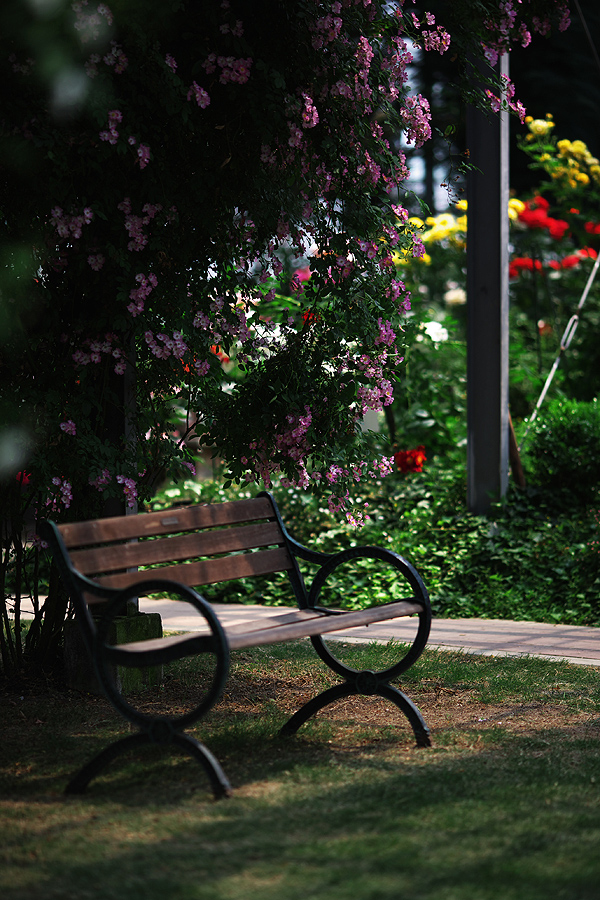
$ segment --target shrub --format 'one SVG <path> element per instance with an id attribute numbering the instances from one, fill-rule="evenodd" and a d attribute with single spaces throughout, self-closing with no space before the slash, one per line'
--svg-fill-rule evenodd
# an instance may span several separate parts
<path id="1" fill-rule="evenodd" d="M 600 486 L 600 407 L 596 400 L 590 402 L 566 400 L 551 401 L 543 415 L 537 420 L 530 438 L 527 456 L 527 465 L 532 482 L 547 491 L 552 491 L 560 502 L 564 502 L 566 495 L 576 503 L 589 504 L 597 494 Z"/>

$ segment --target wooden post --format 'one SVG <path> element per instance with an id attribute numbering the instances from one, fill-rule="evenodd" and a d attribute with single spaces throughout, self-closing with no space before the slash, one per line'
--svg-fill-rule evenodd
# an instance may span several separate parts
<path id="1" fill-rule="evenodd" d="M 493 501 L 504 495 L 508 484 L 509 454 L 508 375 L 508 203 L 509 196 L 508 114 L 487 115 L 470 106 L 467 113 L 467 143 L 475 170 L 469 173 L 467 182 L 468 218 L 467 250 L 467 501 L 469 509 L 476 514 L 485 514 Z M 508 75 L 508 58 L 505 54 L 499 64 L 500 72 Z"/>

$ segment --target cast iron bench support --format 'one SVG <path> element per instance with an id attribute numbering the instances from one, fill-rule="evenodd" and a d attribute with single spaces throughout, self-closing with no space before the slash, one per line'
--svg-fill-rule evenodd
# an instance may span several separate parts
<path id="1" fill-rule="evenodd" d="M 411 725 L 418 747 L 430 746 L 429 731 L 416 705 L 401 691 L 390 683 L 411 667 L 425 648 L 431 624 L 431 610 L 427 590 L 413 566 L 395 553 L 379 547 L 356 547 L 333 555 L 316 552 L 294 540 L 286 530 L 272 495 L 264 492 L 254 499 L 59 525 L 49 521 L 41 523 L 40 536 L 48 542 L 69 592 L 100 685 L 113 706 L 139 731 L 108 746 L 77 773 L 67 787 L 67 793 L 80 793 L 117 755 L 148 744 L 174 745 L 202 763 L 216 797 L 228 795 L 232 789 L 218 761 L 205 746 L 184 731 L 204 716 L 221 697 L 228 676 L 231 651 L 309 637 L 318 655 L 343 681 L 317 695 L 297 711 L 281 729 L 281 735 L 292 735 L 311 717 L 330 704 L 353 695 L 377 695 L 396 704 Z M 197 654 L 211 655 L 213 668 L 208 685 L 194 708 L 178 716 L 148 715 L 132 705 L 116 685 L 114 674 L 116 666 L 159 666 Z M 194 587 L 286 571 L 298 605 L 296 610 L 273 608 L 269 617 L 224 626 L 208 601 Z M 338 659 L 324 637 L 328 634 L 405 616 L 419 616 L 415 638 L 395 664 L 380 672 L 354 670 Z M 110 641 L 110 626 L 116 617 L 124 614 L 132 598 L 160 593 L 191 603 L 204 622 L 199 631 L 117 645 Z M 364 559 L 391 566 L 406 595 L 401 599 L 354 611 L 328 608 L 318 602 L 327 591 L 327 581 L 340 566 Z M 308 590 L 297 560 L 320 566 Z"/>

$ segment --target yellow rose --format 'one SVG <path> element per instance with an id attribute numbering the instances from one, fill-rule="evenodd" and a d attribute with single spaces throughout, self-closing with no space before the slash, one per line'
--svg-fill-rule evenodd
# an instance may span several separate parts
<path id="1" fill-rule="evenodd" d="M 408 251 L 402 250 L 401 252 L 393 251 L 391 255 L 393 262 L 395 266 L 403 266 L 408 264 L 408 260 L 412 257 L 412 253 L 409 257 Z"/>
<path id="2" fill-rule="evenodd" d="M 521 201 L 516 198 L 510 198 L 508 205 L 508 212 L 509 218 L 513 221 L 517 219 L 520 214 L 525 208 L 525 204 Z"/>
<path id="3" fill-rule="evenodd" d="M 576 140 L 571 143 L 570 148 L 570 152 L 574 155 L 578 157 L 584 158 L 589 152 L 587 147 L 585 143 L 580 140 Z"/>
<path id="4" fill-rule="evenodd" d="M 439 215 L 436 220 L 436 223 L 438 226 L 447 228 L 448 230 L 452 230 L 456 228 L 456 218 L 452 214 L 448 213 L 444 213 Z"/>
<path id="5" fill-rule="evenodd" d="M 543 136 L 548 134 L 550 130 L 554 127 L 554 123 L 551 121 L 547 121 L 536 119 L 531 121 L 528 126 L 531 133 L 536 136 Z"/>
<path id="6" fill-rule="evenodd" d="M 430 217 L 426 220 L 426 224 L 432 225 L 431 229 L 423 235 L 423 242 L 432 242 L 441 241 L 452 236 L 457 231 L 458 227 L 456 218 L 450 214 L 441 214 L 436 217 Z"/>

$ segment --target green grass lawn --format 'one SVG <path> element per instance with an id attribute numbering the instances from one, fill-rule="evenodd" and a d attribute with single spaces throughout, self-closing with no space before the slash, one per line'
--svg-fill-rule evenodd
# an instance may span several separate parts
<path id="1" fill-rule="evenodd" d="M 64 797 L 62 790 L 72 772 L 109 741 L 128 730 L 104 700 L 34 682 L 13 683 L 0 699 L 4 735 L 0 749 L 0 895 L 7 900 L 134 898 L 225 900 L 496 900 L 596 900 L 600 895 L 600 670 L 536 659 L 492 658 L 428 650 L 401 684 L 417 703 L 432 730 L 433 748 L 415 749 L 412 733 L 396 709 L 376 698 L 365 698 L 334 707 L 286 741 L 277 736 L 278 729 L 304 696 L 329 678 L 304 642 L 237 654 L 225 697 L 196 732 L 219 758 L 236 789 L 233 798 L 215 802 L 199 765 L 179 754 L 154 748 L 112 764 L 83 797 Z M 201 676 L 194 660 L 179 664 L 167 677 L 158 696 L 142 696 L 139 701 L 178 709 L 190 704 Z M 360 663 L 376 666 L 389 647 L 352 648 L 346 653 L 370 657 Z"/>

